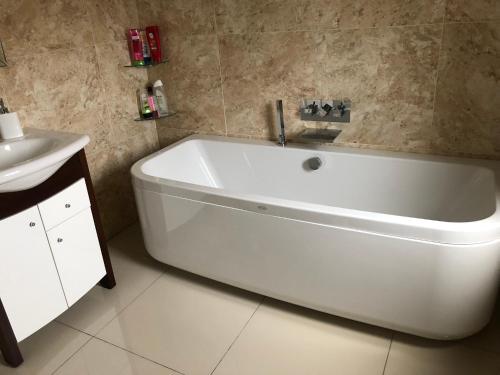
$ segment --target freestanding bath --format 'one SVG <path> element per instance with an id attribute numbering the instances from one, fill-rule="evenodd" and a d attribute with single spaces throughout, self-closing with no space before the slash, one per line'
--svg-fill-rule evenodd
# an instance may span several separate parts
<path id="1" fill-rule="evenodd" d="M 144 158 L 132 167 L 133 182 L 146 246 L 150 254 L 159 261 L 245 289 L 336 315 L 422 336 L 439 339 L 457 339 L 476 333 L 488 322 L 495 300 L 499 278 L 500 235 L 499 184 L 496 162 L 463 160 L 354 149 L 290 146 L 283 149 L 270 142 L 199 136 L 193 136 Z"/>

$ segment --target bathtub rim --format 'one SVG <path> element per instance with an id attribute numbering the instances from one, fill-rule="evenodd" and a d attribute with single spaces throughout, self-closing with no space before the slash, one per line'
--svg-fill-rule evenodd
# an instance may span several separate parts
<path id="1" fill-rule="evenodd" d="M 461 158 L 359 148 L 344 147 L 335 145 L 309 144 L 290 144 L 285 147 L 310 151 L 334 152 L 346 154 L 388 157 L 429 162 L 446 163 L 477 167 L 493 173 L 495 185 L 495 211 L 489 216 L 478 220 L 461 222 L 441 221 L 390 214 L 343 208 L 252 194 L 247 194 L 153 176 L 143 172 L 142 167 L 147 162 L 183 143 L 199 140 L 269 146 L 280 148 L 272 141 L 208 135 L 190 135 L 135 162 L 131 168 L 133 187 L 187 199 L 240 209 L 253 212 L 348 229 L 358 230 L 377 234 L 452 245 L 473 245 L 491 242 L 500 239 L 500 170 L 500 162 L 491 160 Z"/>

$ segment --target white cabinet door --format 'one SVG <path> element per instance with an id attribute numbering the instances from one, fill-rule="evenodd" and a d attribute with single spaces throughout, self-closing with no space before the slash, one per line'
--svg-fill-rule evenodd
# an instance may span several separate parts
<path id="1" fill-rule="evenodd" d="M 106 273 L 93 219 L 90 208 L 88 208 L 78 214 L 47 232 L 52 251 L 61 280 L 68 305 L 72 305 L 92 288 Z"/>
<path id="2" fill-rule="evenodd" d="M 11 325 L 18 341 L 22 340 L 36 331 L 51 321 L 68 308 L 42 223 L 37 206 L 0 221 L 0 297 L 5 307 Z"/>

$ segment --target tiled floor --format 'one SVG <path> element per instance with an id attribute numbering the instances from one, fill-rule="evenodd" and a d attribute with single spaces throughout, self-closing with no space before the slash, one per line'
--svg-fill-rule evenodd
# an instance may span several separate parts
<path id="1" fill-rule="evenodd" d="M 383 375 L 500 375 L 500 311 L 496 313 L 490 326 L 480 334 L 459 342 L 438 342 L 419 338 L 331 316 L 252 294 L 170 268 L 152 260 L 145 252 L 138 227 L 132 227 L 111 241 L 110 248 L 118 284 L 112 291 L 97 287 L 57 320 L 20 344 L 26 361 L 19 369 L 11 369 L 0 363 L 0 374 L 115 375 L 139 374 L 144 375 L 204 374 L 225 375 L 336 374 Z"/>

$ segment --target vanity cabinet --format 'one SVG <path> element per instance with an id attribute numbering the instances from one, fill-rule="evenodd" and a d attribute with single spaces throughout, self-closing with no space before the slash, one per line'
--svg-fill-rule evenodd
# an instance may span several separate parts
<path id="1" fill-rule="evenodd" d="M 21 364 L 23 360 L 17 344 L 44 326 L 70 307 L 98 283 L 107 288 L 113 288 L 115 284 L 114 277 L 96 203 L 84 152 L 82 150 L 63 165 L 60 170 L 45 182 L 30 190 L 0 194 L 0 302 L 0 349 L 7 363 L 15 367 Z"/>

